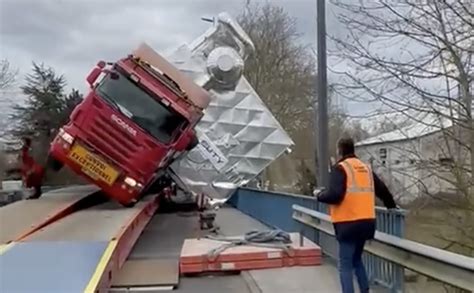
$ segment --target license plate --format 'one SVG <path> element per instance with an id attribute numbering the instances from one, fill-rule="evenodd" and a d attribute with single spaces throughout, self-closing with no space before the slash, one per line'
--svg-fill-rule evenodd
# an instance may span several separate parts
<path id="1" fill-rule="evenodd" d="M 97 156 L 91 153 L 86 149 L 79 145 L 75 145 L 72 149 L 69 154 L 69 158 L 81 166 L 83 172 L 90 177 L 95 180 L 100 180 L 110 185 L 114 183 L 120 173 L 112 167 Z"/>

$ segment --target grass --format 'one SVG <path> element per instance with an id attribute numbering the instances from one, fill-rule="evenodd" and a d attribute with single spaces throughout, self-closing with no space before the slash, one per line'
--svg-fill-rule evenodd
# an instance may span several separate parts
<path id="1" fill-rule="evenodd" d="M 410 211 L 407 215 L 405 228 L 406 233 L 405 237 L 411 240 L 457 253 L 466 255 L 470 257 L 474 257 L 474 242 L 472 238 L 465 235 L 474 235 L 474 224 L 472 220 L 474 217 L 474 212 L 453 208 L 432 206 Z"/>

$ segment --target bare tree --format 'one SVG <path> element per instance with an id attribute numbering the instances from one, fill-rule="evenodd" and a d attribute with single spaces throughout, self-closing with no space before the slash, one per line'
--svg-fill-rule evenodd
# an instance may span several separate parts
<path id="1" fill-rule="evenodd" d="M 4 180 L 5 176 L 5 169 L 6 161 L 6 157 L 1 145 L 0 146 L 0 183 Z"/>
<path id="2" fill-rule="evenodd" d="M 4 90 L 13 84 L 17 75 L 18 71 L 16 69 L 12 69 L 12 68 L 8 60 L 4 59 L 0 61 L 0 90 Z"/>
<path id="3" fill-rule="evenodd" d="M 474 47 L 474 7 L 471 0 L 453 0 L 433 1 L 409 0 L 391 1 L 387 0 L 357 1 L 332 0 L 338 20 L 346 28 L 347 36 L 330 36 L 336 48 L 331 54 L 347 63 L 348 71 L 339 72 L 342 81 L 335 87 L 338 93 L 347 97 L 353 97 L 380 104 L 382 108 L 397 112 L 411 122 L 401 127 L 396 125 L 392 128 L 407 139 L 411 139 L 414 132 L 424 133 L 408 126 L 429 128 L 429 132 L 438 133 L 431 143 L 428 154 L 426 148 L 412 147 L 400 150 L 416 162 L 417 167 L 427 176 L 417 176 L 418 186 L 422 189 L 423 185 L 432 180 L 443 182 L 455 189 L 462 199 L 457 206 L 466 212 L 462 225 L 458 223 L 454 226 L 462 229 L 461 234 L 472 230 L 474 203 L 474 127 L 472 113 L 472 86 L 474 75 L 473 57 Z M 459 239 L 450 239 L 464 246 Z M 434 154 L 438 157 L 428 157 Z"/>
<path id="4" fill-rule="evenodd" d="M 14 99 L 10 90 L 14 85 L 18 74 L 18 70 L 13 68 L 10 63 L 7 59 L 2 59 L 0 62 L 0 107 L 4 106 L 8 106 Z M 0 113 L 0 136 L 4 136 L 6 131 L 5 131 L 7 116 Z"/>
<path id="5" fill-rule="evenodd" d="M 263 173 L 263 177 L 270 182 L 270 188 L 280 188 L 275 185 L 294 185 L 298 181 L 298 185 L 305 186 L 311 182 L 309 177 L 314 176 L 314 149 L 312 141 L 313 131 L 312 119 L 313 111 L 312 103 L 315 96 L 315 86 L 316 69 L 314 56 L 308 46 L 303 43 L 298 32 L 295 19 L 288 15 L 284 9 L 269 2 L 261 4 L 248 2 L 238 18 L 239 23 L 255 44 L 255 52 L 246 63 L 245 76 L 277 119 L 297 144 L 292 155 L 281 158 Z M 307 178 L 301 182 L 302 177 Z M 284 169 L 286 174 L 282 174 Z"/>
<path id="6" fill-rule="evenodd" d="M 2 59 L 0 62 L 0 104 L 10 101 L 10 99 L 4 91 L 11 87 L 14 83 L 18 72 L 17 70 L 12 68 L 8 60 Z M 1 141 L 0 143 L 0 182 L 5 175 L 6 167 L 6 156 Z M 0 115 L 0 136 L 3 137 L 4 135 L 4 122 L 2 118 L 6 119 L 7 118 Z"/>
<path id="7" fill-rule="evenodd" d="M 307 128 L 311 122 L 312 108 L 312 101 L 315 94 L 315 60 L 307 45 L 302 44 L 299 32 L 297 31 L 295 19 L 291 17 L 280 7 L 267 2 L 262 5 L 248 3 L 243 12 L 237 19 L 253 41 L 255 46 L 255 52 L 246 65 L 245 74 L 251 84 L 260 95 L 264 101 L 286 130 L 290 132 L 303 128 Z"/>
<path id="8" fill-rule="evenodd" d="M 294 140 L 296 145 L 292 155 L 276 162 L 265 172 L 266 177 L 274 181 L 283 177 L 288 178 L 290 173 L 295 173 L 296 187 L 294 191 L 306 193 L 316 184 L 317 169 L 315 168 L 317 159 L 315 152 L 315 139 L 316 129 L 314 116 L 316 107 L 316 55 L 310 46 L 302 41 L 301 36 L 296 27 L 296 20 L 287 14 L 284 9 L 269 2 L 262 4 L 255 4 L 248 1 L 238 20 L 253 41 L 256 49 L 255 53 L 246 64 L 245 75 L 249 81 L 278 120 Z M 336 141 L 344 134 L 354 134 L 358 137 L 364 137 L 363 129 L 354 124 L 349 126 L 345 112 L 330 101 L 331 150 L 335 150 Z M 269 176 L 269 175 L 283 172 L 285 176 Z M 331 101 L 333 96 L 331 88 L 328 95 Z"/>

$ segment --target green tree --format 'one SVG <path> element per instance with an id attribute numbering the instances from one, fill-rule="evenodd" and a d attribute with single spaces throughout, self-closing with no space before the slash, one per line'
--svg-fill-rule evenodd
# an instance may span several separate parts
<path id="1" fill-rule="evenodd" d="M 13 107 L 13 112 L 11 119 L 15 126 L 10 132 L 17 138 L 28 136 L 34 138 L 33 154 L 40 158 L 45 158 L 51 140 L 56 132 L 68 119 L 71 112 L 80 101 L 82 97 L 78 91 L 73 89 L 71 93 L 66 95 L 65 90 L 66 81 L 62 75 L 57 75 L 52 67 L 47 67 L 42 64 L 33 63 L 32 72 L 26 76 L 26 84 L 20 88 L 26 97 L 25 103 L 17 104 Z"/>
<path id="2" fill-rule="evenodd" d="M 83 96 L 78 90 L 74 89 L 72 89 L 71 93 L 68 94 L 64 99 L 63 110 L 61 113 L 60 118 L 61 124 L 64 124 L 68 122 L 70 114 L 78 104 L 82 101 L 83 97 Z"/>

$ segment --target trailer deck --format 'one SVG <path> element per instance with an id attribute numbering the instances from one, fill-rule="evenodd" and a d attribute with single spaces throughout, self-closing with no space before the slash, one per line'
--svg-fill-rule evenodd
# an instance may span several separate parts
<path id="1" fill-rule="evenodd" d="M 132 280 L 138 276 L 157 279 L 160 284 L 153 289 L 172 289 L 173 278 L 179 284 L 173 290 L 179 292 L 336 292 L 339 288 L 336 266 L 330 261 L 324 258 L 322 266 L 306 267 L 290 267 L 284 268 L 246 271 L 236 274 L 204 274 L 192 276 L 179 276 L 179 259 L 182 245 L 186 238 L 196 238 L 206 235 L 199 228 L 197 213 L 190 212 L 166 213 L 155 213 L 156 203 L 152 198 L 148 198 L 129 209 L 120 208 L 114 203 L 108 202 L 72 212 L 43 227 L 32 232 L 26 237 L 4 244 L 10 247 L 0 252 L 0 292 L 93 292 L 99 289 L 109 292 L 142 292 L 147 288 L 138 286 L 118 287 L 117 283 L 125 279 Z M 267 226 L 232 207 L 224 207 L 218 211 L 216 221 L 220 235 L 229 236 L 241 235 L 253 230 L 268 230 Z M 22 201 L 0 208 L 0 215 L 3 225 L 7 225 L 11 214 L 9 210 Z M 54 197 L 61 198 L 65 193 L 56 191 L 45 195 L 44 199 L 28 202 L 40 205 L 42 201 Z M 133 263 L 137 269 L 119 271 Z M 88 189 L 80 188 L 76 192 L 83 193 Z M 171 287 L 166 284 L 166 277 L 170 281 Z"/>
<path id="2" fill-rule="evenodd" d="M 239 274 L 208 274 L 192 276 L 184 276 L 179 278 L 179 286 L 173 291 L 186 293 L 197 292 L 227 292 L 232 293 L 245 292 L 337 292 L 339 287 L 336 268 L 331 263 L 315 267 L 297 267 L 246 271 Z M 206 235 L 199 230 L 197 213 L 174 213 L 170 214 L 158 214 L 153 217 L 136 244 L 127 260 L 134 260 L 153 259 L 168 260 L 174 263 L 178 263 L 182 245 L 186 238 L 195 238 Z M 267 226 L 231 207 L 224 207 L 217 212 L 216 225 L 220 227 L 220 234 L 224 236 L 242 235 L 252 230 L 268 230 Z M 121 292 L 116 289 L 111 292 Z"/>

